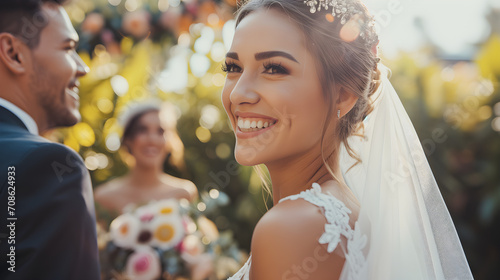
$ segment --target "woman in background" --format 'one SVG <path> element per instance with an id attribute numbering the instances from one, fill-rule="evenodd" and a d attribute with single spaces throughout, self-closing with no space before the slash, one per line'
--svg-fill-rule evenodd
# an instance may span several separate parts
<path id="1" fill-rule="evenodd" d="M 163 172 L 163 166 L 166 159 L 174 166 L 180 169 L 184 168 L 183 157 L 184 147 L 176 129 L 177 119 L 172 105 L 165 103 L 160 106 L 156 103 L 141 103 L 131 107 L 122 117 L 123 128 L 122 145 L 126 150 L 129 157 L 127 161 L 131 167 L 128 174 L 110 181 L 98 187 L 95 192 L 95 199 L 99 206 L 113 213 L 121 214 L 127 206 L 136 206 L 154 200 L 173 198 L 178 200 L 185 199 L 192 201 L 197 199 L 198 195 L 197 188 L 191 181 L 172 176 Z"/>

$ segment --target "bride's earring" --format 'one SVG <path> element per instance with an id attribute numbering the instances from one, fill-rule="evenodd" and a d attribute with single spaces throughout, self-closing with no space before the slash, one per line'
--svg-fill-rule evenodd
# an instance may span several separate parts
<path id="1" fill-rule="evenodd" d="M 338 118 L 340 118 L 340 110 L 338 110 L 337 115 Z"/>

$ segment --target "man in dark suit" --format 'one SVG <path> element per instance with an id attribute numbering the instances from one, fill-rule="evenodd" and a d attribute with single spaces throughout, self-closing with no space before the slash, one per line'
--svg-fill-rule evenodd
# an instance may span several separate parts
<path id="1" fill-rule="evenodd" d="M 0 0 L 0 279 L 49 280 L 83 279 L 87 280 L 100 279 L 93 194 L 89 175 L 80 156 L 66 146 L 48 141 L 38 135 L 54 127 L 75 125 L 80 119 L 78 88 L 78 79 L 88 73 L 88 68 L 75 51 L 78 36 L 61 4 L 62 0 Z"/>

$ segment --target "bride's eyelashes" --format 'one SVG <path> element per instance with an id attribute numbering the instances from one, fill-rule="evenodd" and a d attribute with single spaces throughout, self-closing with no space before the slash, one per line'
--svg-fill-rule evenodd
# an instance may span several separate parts
<path id="1" fill-rule="evenodd" d="M 290 73 L 289 70 L 280 63 L 270 62 L 265 62 L 263 65 L 264 70 L 262 73 L 266 74 L 279 75 L 286 75 Z M 226 62 L 222 64 L 221 68 L 223 72 L 230 73 L 238 73 L 242 71 L 241 67 L 231 62 Z"/>
<path id="2" fill-rule="evenodd" d="M 241 67 L 240 67 L 234 63 L 230 62 L 226 62 L 222 64 L 222 68 L 221 66 L 223 72 L 230 73 L 241 72 Z"/>
<path id="3" fill-rule="evenodd" d="M 267 62 L 263 64 L 264 68 L 265 69 L 263 73 L 270 74 L 285 75 L 289 74 L 289 73 L 288 69 L 283 66 L 282 65 L 281 63 Z"/>

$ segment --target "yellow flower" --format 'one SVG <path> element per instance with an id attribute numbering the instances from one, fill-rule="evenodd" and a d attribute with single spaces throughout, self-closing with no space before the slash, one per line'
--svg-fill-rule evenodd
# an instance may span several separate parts
<path id="1" fill-rule="evenodd" d="M 185 234 L 185 231 L 182 222 L 181 217 L 177 215 L 159 215 L 152 221 L 150 229 L 153 234 L 151 245 L 158 247 L 164 250 L 170 249 L 178 245 L 182 240 Z"/>

